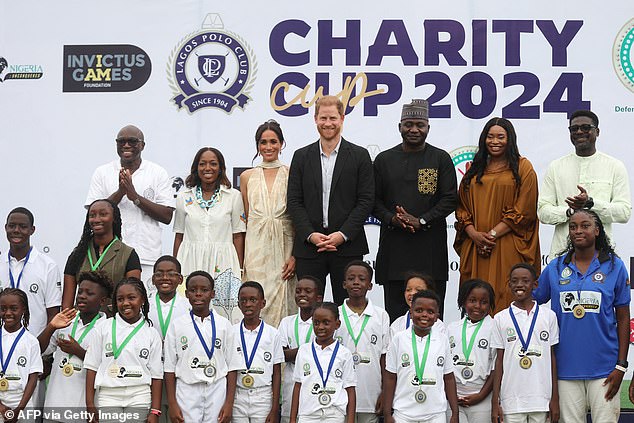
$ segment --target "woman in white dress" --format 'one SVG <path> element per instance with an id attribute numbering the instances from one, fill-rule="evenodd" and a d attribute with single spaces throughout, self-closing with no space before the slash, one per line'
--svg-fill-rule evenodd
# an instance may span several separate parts
<path id="1" fill-rule="evenodd" d="M 230 268 L 236 277 L 240 277 L 244 257 L 245 223 L 244 208 L 240 192 L 232 188 L 229 180 L 226 175 L 226 167 L 224 158 L 220 151 L 211 147 L 203 147 L 196 154 L 192 163 L 190 175 L 186 179 L 186 189 L 178 194 L 173 230 L 175 233 L 173 254 L 181 263 L 184 277 L 195 270 L 203 270 L 215 277 Z"/>
<path id="2" fill-rule="evenodd" d="M 279 124 L 272 119 L 257 128 L 255 136 L 257 155 L 262 157 L 262 162 L 241 174 L 240 185 L 244 204 L 248 219 L 247 226 L 244 268 L 246 280 L 252 280 L 260 282 L 264 288 L 267 304 L 261 313 L 262 318 L 269 324 L 277 327 L 282 318 L 296 312 L 294 294 L 296 281 L 295 272 L 295 260 L 292 254 L 294 232 L 290 217 L 286 209 L 286 197 L 288 177 L 288 167 L 283 165 L 278 158 L 284 145 L 284 137 Z"/>

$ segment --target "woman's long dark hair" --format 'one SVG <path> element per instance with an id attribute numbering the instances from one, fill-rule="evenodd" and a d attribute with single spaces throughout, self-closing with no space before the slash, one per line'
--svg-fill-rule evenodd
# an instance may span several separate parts
<path id="1" fill-rule="evenodd" d="M 471 181 L 476 176 L 476 183 L 481 183 L 481 179 L 486 169 L 489 158 L 489 153 L 486 144 L 487 136 L 491 127 L 496 125 L 501 127 L 507 132 L 507 145 L 505 153 L 506 159 L 514 177 L 516 188 L 518 191 L 521 184 L 521 178 L 519 174 L 519 165 L 520 155 L 517 144 L 517 135 L 511 122 L 505 118 L 494 117 L 486 123 L 480 135 L 479 139 L 478 150 L 475 155 L 472 164 L 465 174 L 461 183 L 467 191 Z"/>
<path id="2" fill-rule="evenodd" d="M 113 236 L 115 236 L 122 240 L 121 227 L 122 229 L 122 223 L 120 211 L 117 204 L 108 199 L 99 199 L 92 202 L 88 208 L 80 241 L 71 253 L 68 259 L 68 266 L 72 269 L 79 269 L 81 266 L 84 260 L 93 237 L 93 233 L 89 223 L 89 216 L 91 207 L 98 202 L 105 202 L 109 204 L 113 211 Z"/>
<path id="3" fill-rule="evenodd" d="M 211 147 L 204 147 L 199 149 L 194 158 L 190 169 L 190 173 L 187 177 L 185 183 L 188 188 L 199 186 L 201 182 L 198 172 L 198 165 L 201 159 L 201 157 L 205 152 L 209 151 L 215 154 L 219 165 L 219 174 L 214 187 L 216 190 L 220 185 L 224 185 L 228 188 L 231 188 L 231 183 L 226 175 L 226 166 L 224 157 L 218 149 Z"/>

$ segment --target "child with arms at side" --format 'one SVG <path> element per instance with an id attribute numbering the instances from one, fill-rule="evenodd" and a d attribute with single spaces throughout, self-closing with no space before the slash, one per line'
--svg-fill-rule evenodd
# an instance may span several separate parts
<path id="1" fill-rule="evenodd" d="M 353 362 L 355 366 L 358 386 L 363 387 L 357 391 L 356 402 L 356 423 L 377 423 L 379 417 L 382 413 L 381 401 L 382 397 L 381 392 L 382 378 L 385 368 L 385 356 L 389 344 L 390 332 L 389 316 L 385 310 L 376 306 L 366 297 L 368 291 L 372 289 L 372 282 L 373 271 L 370 265 L 360 260 L 353 260 L 345 267 L 343 286 L 349 296 L 339 308 L 340 315 L 344 323 L 335 333 L 335 338 L 353 352 Z"/>
<path id="2" fill-rule="evenodd" d="M 227 319 L 213 311 L 210 304 L 215 295 L 214 288 L 214 281 L 211 275 L 203 271 L 194 271 L 187 278 L 185 292 L 192 309 L 189 313 L 176 319 L 169 329 L 165 341 L 165 381 L 171 422 L 176 423 L 218 422 L 223 423 L 230 423 L 236 387 L 236 372 L 229 369 L 228 359 L 234 350 L 234 341 L 232 325 Z"/>
<path id="3" fill-rule="evenodd" d="M 458 423 L 458 407 L 455 381 L 448 338 L 443 333 L 435 333 L 432 328 L 438 316 L 439 300 L 436 294 L 428 290 L 418 292 L 413 296 L 410 310 L 412 325 L 409 329 L 399 332 L 391 341 L 386 358 L 386 368 L 383 391 L 384 395 L 383 406 L 385 423 L 409 423 L 421 421 L 432 423 L 446 423 L 447 404 L 451 410 L 450 423 Z"/>
<path id="4" fill-rule="evenodd" d="M 274 423 L 278 422 L 279 399 L 281 384 L 281 364 L 284 360 L 281 340 L 277 329 L 267 324 L 260 318 L 260 314 L 266 303 L 263 287 L 256 281 L 247 281 L 242 284 L 238 293 L 238 299 L 239 307 L 244 317 L 241 322 L 233 326 L 233 334 L 236 346 L 231 359 L 231 369 L 237 369 L 237 386 L 233 409 L 232 423 L 250 423 L 259 422 Z"/>
<path id="5" fill-rule="evenodd" d="M 459 422 L 464 423 L 489 423 L 491 419 L 491 394 L 493 382 L 492 372 L 495 362 L 496 350 L 491 347 L 491 337 L 496 325 L 489 314 L 494 308 L 495 295 L 492 286 L 485 281 L 478 279 L 470 279 L 461 285 L 458 295 L 458 303 L 463 319 L 451 323 L 447 326 L 457 388 L 459 411 Z"/>
<path id="6" fill-rule="evenodd" d="M 97 408 L 112 415 L 114 420 L 99 419 L 100 423 L 117 420 L 114 416 L 124 413 L 130 413 L 139 417 L 138 421 L 156 423 L 160 415 L 161 391 L 163 368 L 161 361 L 162 343 L 157 331 L 152 328 L 148 316 L 149 303 L 144 283 L 135 277 L 123 278 L 115 287 L 112 300 L 114 316 L 98 325 L 87 349 L 84 361 L 86 372 L 86 408 L 94 417 L 98 417 Z"/>
<path id="7" fill-rule="evenodd" d="M 281 423 L 289 423 L 290 419 L 291 404 L 294 385 L 293 375 L 294 371 L 296 357 L 298 350 L 301 345 L 310 343 L 314 338 L 314 332 L 312 322 L 312 315 L 315 304 L 323 300 L 323 285 L 320 280 L 312 276 L 303 276 L 298 280 L 295 290 L 295 300 L 296 304 L 299 308 L 299 313 L 294 315 L 283 318 L 278 329 L 282 341 L 285 360 L 285 365 L 282 377 L 282 390 Z"/>
<path id="8" fill-rule="evenodd" d="M 313 312 L 313 323 L 315 338 L 313 342 L 300 346 L 296 359 L 294 374 L 295 385 L 293 390 L 290 423 L 316 423 L 320 422 L 339 423 L 354 423 L 356 408 L 356 377 L 351 352 L 334 339 L 334 333 L 340 327 L 339 312 L 336 304 L 330 302 L 318 303 Z"/>
<path id="9" fill-rule="evenodd" d="M 38 376 L 42 371 L 42 361 L 38 341 L 27 329 L 29 322 L 29 312 L 28 299 L 25 292 L 16 288 L 5 288 L 0 294 L 0 320 L 2 324 L 0 331 L 1 352 L 0 357 L 0 413 L 5 423 L 13 423 L 17 421 L 21 411 L 28 406 L 32 406 L 32 396 L 37 383 Z"/>
<path id="10" fill-rule="evenodd" d="M 496 325 L 491 342 L 492 347 L 497 349 L 492 398 L 492 421 L 500 419 L 507 423 L 536 423 L 545 422 L 550 412 L 550 421 L 555 422 L 559 420 L 559 412 L 556 365 L 553 350 L 559 339 L 558 326 L 555 313 L 546 305 L 539 306 L 532 298 L 532 291 L 537 285 L 537 275 L 535 270 L 530 264 L 518 263 L 511 268 L 509 286 L 514 300 L 509 307 L 496 314 L 494 318 Z"/>

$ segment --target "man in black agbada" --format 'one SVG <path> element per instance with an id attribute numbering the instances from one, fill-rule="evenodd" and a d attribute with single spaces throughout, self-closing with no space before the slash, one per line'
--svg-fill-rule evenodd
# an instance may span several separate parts
<path id="1" fill-rule="evenodd" d="M 407 311 L 404 295 L 404 276 L 407 271 L 416 271 L 430 276 L 434 282 L 436 291 L 443 305 L 448 275 L 448 263 L 446 217 L 455 211 L 457 203 L 457 180 L 452 160 L 447 152 L 425 142 L 430 128 L 428 116 L 429 107 L 427 100 L 414 100 L 403 106 L 401 120 L 398 126 L 402 137 L 402 143 L 379 154 L 374 162 L 375 184 L 376 189 L 374 214 L 381 222 L 379 246 L 376 261 L 376 281 L 384 287 L 385 307 L 392 322 Z M 443 307 L 439 312 L 442 319 Z"/>

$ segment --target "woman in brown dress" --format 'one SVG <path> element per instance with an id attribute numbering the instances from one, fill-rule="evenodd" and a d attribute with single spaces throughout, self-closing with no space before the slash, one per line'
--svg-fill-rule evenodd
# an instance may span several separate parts
<path id="1" fill-rule="evenodd" d="M 465 174 L 459 186 L 459 203 L 456 213 L 457 220 L 455 227 L 457 232 L 454 247 L 460 258 L 460 283 L 473 278 L 478 278 L 491 282 L 496 294 L 496 303 L 502 308 L 508 307 L 512 300 L 507 284 L 507 277 L 512 266 L 517 263 L 524 262 L 531 264 L 539 271 L 541 263 L 537 211 L 538 186 L 536 174 L 530 162 L 519 154 L 515 130 L 511 122 L 503 118 L 493 118 L 486 123 L 479 139 L 479 147 L 471 166 Z"/>

